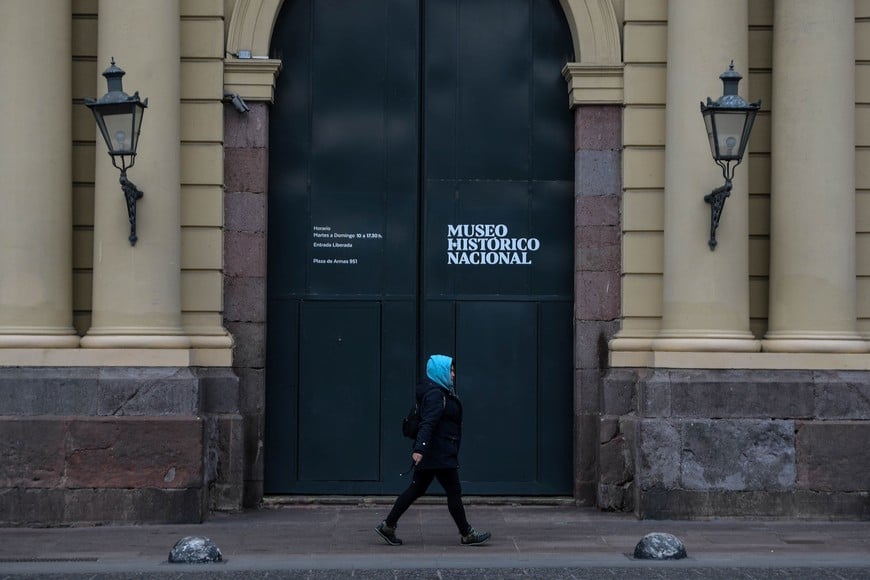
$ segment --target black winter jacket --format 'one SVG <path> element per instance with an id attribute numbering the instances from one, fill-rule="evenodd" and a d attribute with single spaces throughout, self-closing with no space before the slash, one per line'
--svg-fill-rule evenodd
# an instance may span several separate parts
<path id="1" fill-rule="evenodd" d="M 415 469 L 432 469 L 459 468 L 458 455 L 461 439 L 462 407 L 459 398 L 427 378 L 423 383 L 419 384 L 416 389 L 416 397 L 421 410 L 421 423 L 414 447 L 414 451 L 422 454 L 422 459 Z"/>

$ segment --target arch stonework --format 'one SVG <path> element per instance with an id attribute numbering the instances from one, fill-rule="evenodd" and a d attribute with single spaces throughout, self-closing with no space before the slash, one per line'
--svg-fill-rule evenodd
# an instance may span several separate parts
<path id="1" fill-rule="evenodd" d="M 622 60 L 619 24 L 612 0 L 558 0 L 566 16 L 572 36 L 576 63 L 567 63 L 563 73 L 569 85 L 569 105 L 574 106 L 580 104 L 613 104 L 622 102 Z M 253 101 L 273 101 L 275 77 L 280 69 L 280 61 L 268 59 L 273 29 L 284 0 L 236 0 L 229 21 L 226 40 L 225 89 Z"/>

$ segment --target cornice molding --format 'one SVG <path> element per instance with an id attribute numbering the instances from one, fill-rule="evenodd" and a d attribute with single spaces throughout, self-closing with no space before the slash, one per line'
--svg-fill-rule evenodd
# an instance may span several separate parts
<path id="1" fill-rule="evenodd" d="M 601 64 L 569 63 L 563 69 L 562 74 L 568 84 L 569 107 L 574 107 L 580 105 L 599 105 L 603 104 L 620 105 L 624 104 L 624 87 L 623 64 L 609 65 Z"/>
<path id="2" fill-rule="evenodd" d="M 246 100 L 274 102 L 274 95 L 275 81 L 283 63 L 276 59 L 247 59 L 227 58 L 224 62 L 224 92 L 237 94 Z"/>

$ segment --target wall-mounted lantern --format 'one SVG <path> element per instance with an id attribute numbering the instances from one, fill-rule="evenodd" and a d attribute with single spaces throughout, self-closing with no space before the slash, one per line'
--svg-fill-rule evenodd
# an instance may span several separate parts
<path id="1" fill-rule="evenodd" d="M 715 102 L 708 97 L 706 104 L 701 103 L 701 111 L 705 122 L 712 155 L 716 163 L 721 167 L 725 181 L 724 185 L 715 189 L 704 197 L 704 201 L 711 204 L 711 223 L 709 245 L 711 252 L 717 246 L 716 232 L 726 199 L 730 196 L 735 168 L 741 163 L 757 113 L 761 105 L 761 99 L 753 103 L 748 103 L 738 95 L 738 85 L 743 76 L 734 70 L 733 60 L 727 71 L 720 75 L 723 82 L 723 95 Z"/>
<path id="2" fill-rule="evenodd" d="M 140 130 L 144 110 L 147 106 L 147 98 L 141 102 L 137 91 L 132 97 L 122 91 L 122 78 L 126 72 L 116 66 L 113 57 L 110 66 L 102 74 L 107 79 L 108 92 L 97 100 L 85 98 L 85 105 L 91 109 L 99 129 L 105 141 L 114 166 L 120 170 L 120 182 L 126 201 L 130 229 L 129 243 L 134 246 L 137 240 L 136 229 L 136 201 L 144 196 L 137 186 L 127 179 L 126 170 L 134 166 Z"/>

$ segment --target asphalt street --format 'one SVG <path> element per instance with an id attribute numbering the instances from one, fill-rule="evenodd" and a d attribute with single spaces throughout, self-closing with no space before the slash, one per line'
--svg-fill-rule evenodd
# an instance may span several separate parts
<path id="1" fill-rule="evenodd" d="M 494 534 L 485 546 L 463 547 L 442 500 L 435 499 L 413 506 L 400 521 L 397 534 L 405 543 L 397 547 L 386 545 L 373 531 L 390 507 L 382 498 L 361 498 L 351 501 L 283 505 L 273 501 L 263 509 L 234 514 L 215 514 L 202 524 L 105 526 L 56 528 L 0 528 L 0 579 L 24 578 L 67 579 L 277 578 L 323 580 L 344 578 L 379 579 L 612 579 L 870 579 L 870 521 L 720 519 L 707 521 L 642 521 L 629 514 L 607 513 L 571 505 L 523 505 L 507 502 L 470 502 L 467 511 L 471 524 Z M 654 561 L 633 559 L 634 547 L 647 533 L 672 533 L 684 543 L 689 556 L 684 560 Z M 178 540 L 188 536 L 207 537 L 220 548 L 224 561 L 210 564 L 169 564 L 168 553 Z"/>

